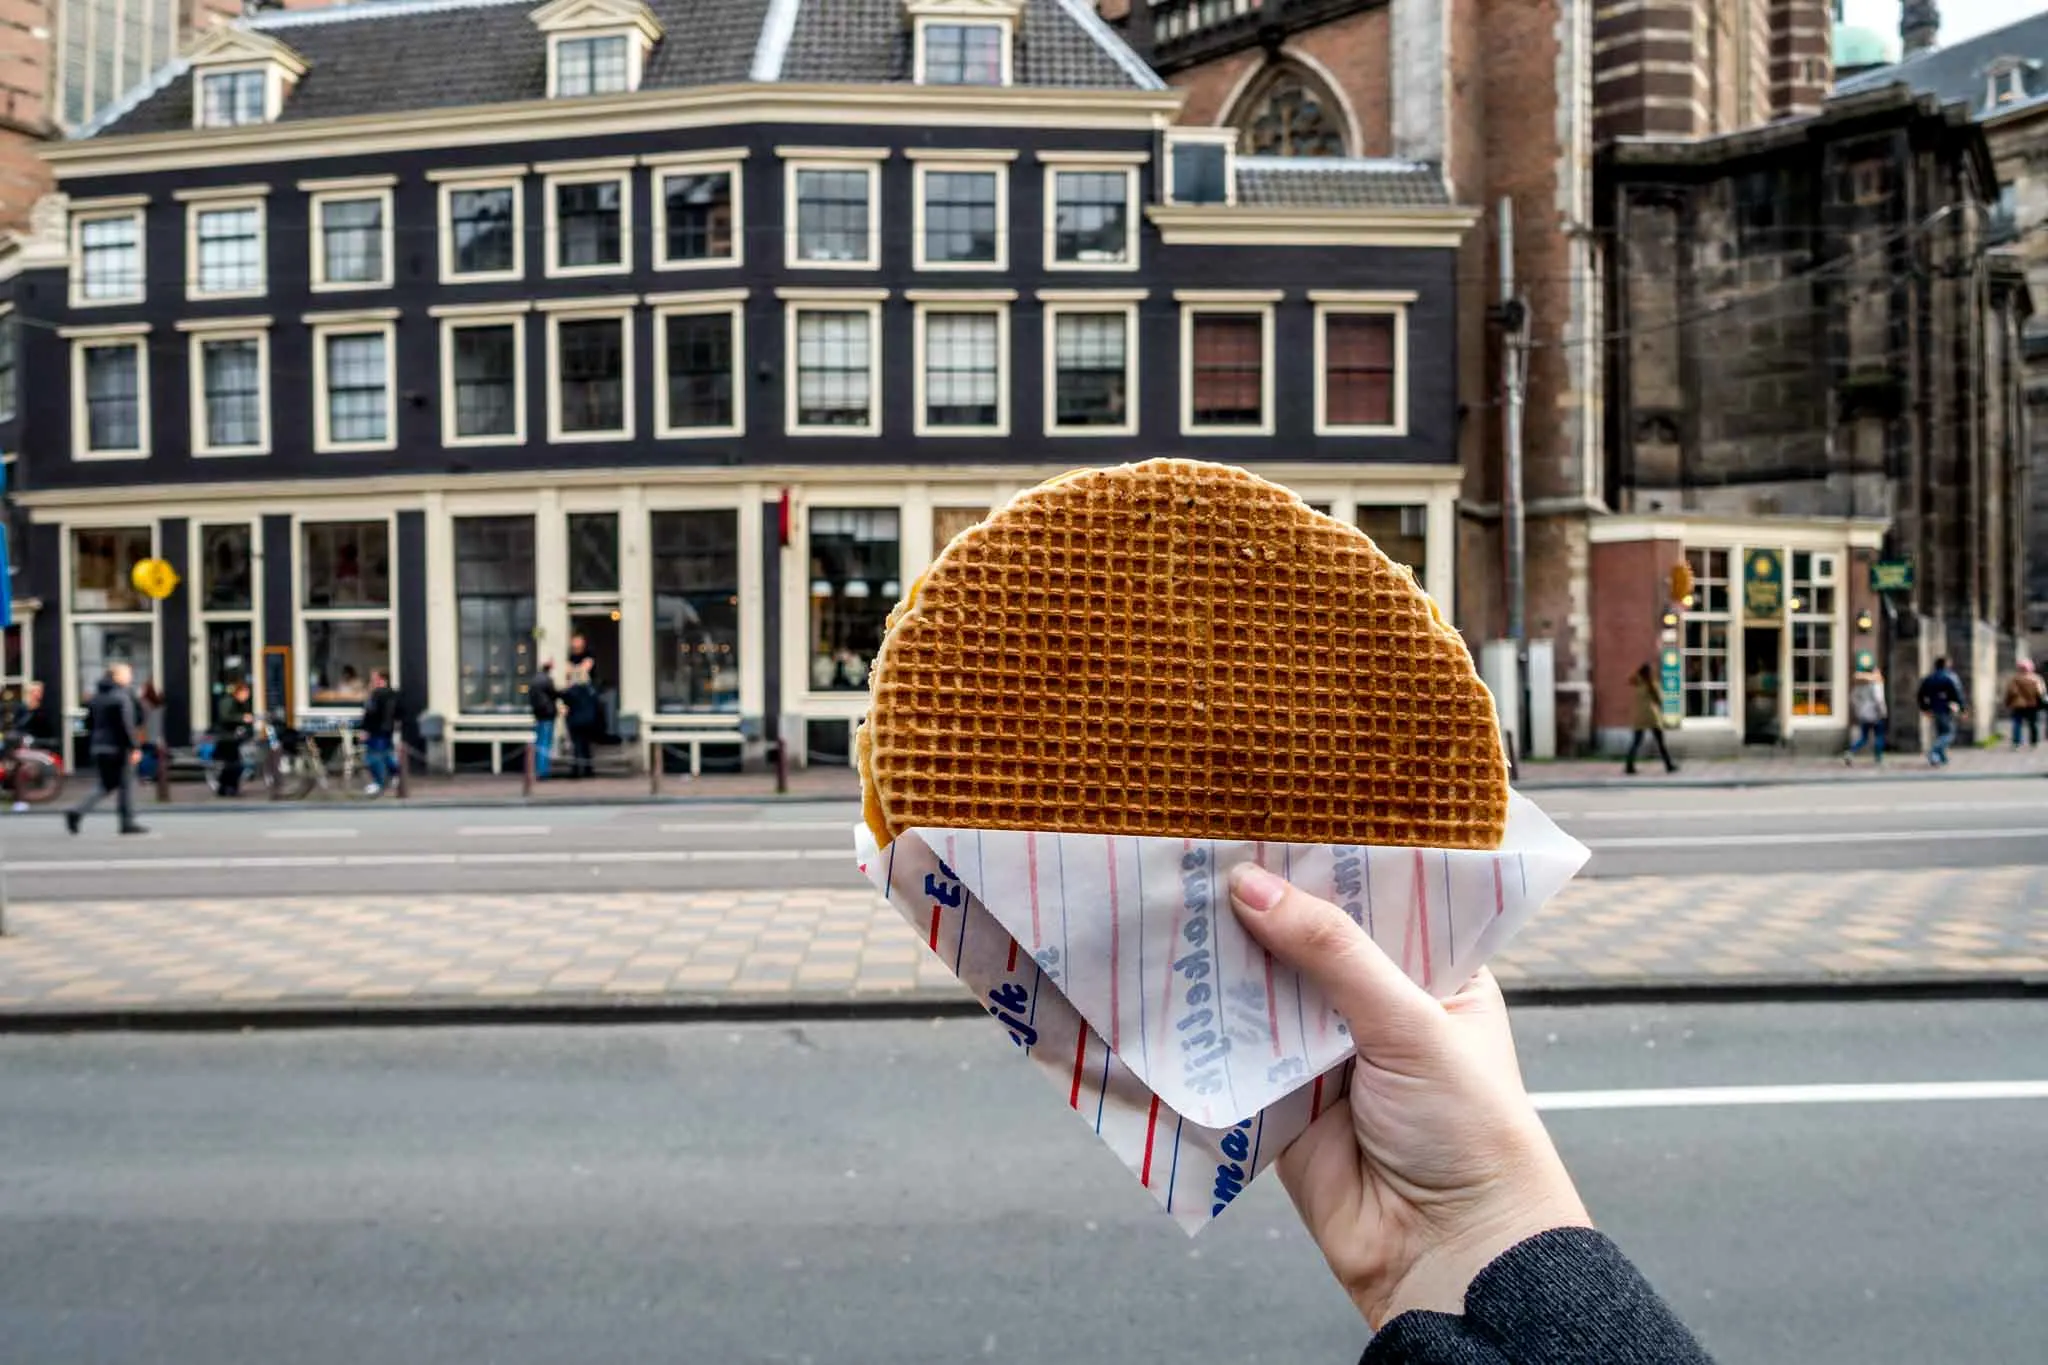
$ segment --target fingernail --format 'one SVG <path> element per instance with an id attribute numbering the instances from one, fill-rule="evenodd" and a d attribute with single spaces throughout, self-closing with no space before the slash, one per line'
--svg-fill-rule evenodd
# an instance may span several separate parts
<path id="1" fill-rule="evenodd" d="M 1279 877 L 1253 864 L 1241 864 L 1232 870 L 1230 882 L 1233 898 L 1247 909 L 1257 912 L 1271 911 L 1280 901 L 1287 890 L 1287 883 Z"/>

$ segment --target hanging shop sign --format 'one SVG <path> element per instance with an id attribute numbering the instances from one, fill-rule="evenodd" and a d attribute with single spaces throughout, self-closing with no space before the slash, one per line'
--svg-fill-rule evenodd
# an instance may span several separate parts
<path id="1" fill-rule="evenodd" d="M 1869 570 L 1870 589 L 1877 592 L 1911 592 L 1914 587 L 1914 565 L 1910 558 L 1892 560 L 1879 560 L 1872 563 Z"/>
<path id="2" fill-rule="evenodd" d="M 1744 557 L 1744 609 L 1747 616 L 1754 618 L 1777 618 L 1784 614 L 1784 565 L 1782 556 L 1776 550 L 1749 550 Z"/>

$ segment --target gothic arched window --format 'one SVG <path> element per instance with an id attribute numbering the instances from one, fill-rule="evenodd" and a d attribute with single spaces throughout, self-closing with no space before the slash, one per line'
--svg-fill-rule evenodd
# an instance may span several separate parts
<path id="1" fill-rule="evenodd" d="M 1240 131 L 1242 152 L 1258 155 L 1319 156 L 1347 156 L 1344 114 L 1334 95 L 1314 75 L 1290 63 L 1281 63 L 1264 75 L 1241 106 L 1235 121 Z"/>

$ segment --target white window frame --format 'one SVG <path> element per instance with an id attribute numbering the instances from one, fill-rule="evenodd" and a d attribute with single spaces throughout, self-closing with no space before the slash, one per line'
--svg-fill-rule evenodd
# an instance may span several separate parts
<path id="1" fill-rule="evenodd" d="M 882 306 L 887 290 L 817 290 L 785 289 L 777 291 L 784 304 L 785 359 L 784 378 L 786 435 L 805 437 L 852 437 L 881 435 L 883 419 Z M 856 312 L 866 314 L 870 328 L 868 421 L 860 425 L 803 425 L 799 423 L 798 322 L 802 312 Z"/>
<path id="2" fill-rule="evenodd" d="M 97 511 L 69 518 L 61 524 L 59 582 L 64 664 L 61 697 L 67 719 L 82 717 L 87 698 L 78 692 L 78 626 L 148 625 L 151 633 L 150 677 L 161 686 L 163 651 L 162 601 L 152 601 L 141 611 L 83 611 L 76 608 L 75 576 L 75 540 L 77 532 L 147 529 L 151 558 L 162 555 L 161 522 L 156 516 L 138 516 L 134 507 L 115 511 Z"/>
<path id="3" fill-rule="evenodd" d="M 187 199 L 185 257 L 189 267 L 185 295 L 189 301 L 211 301 L 263 297 L 267 292 L 267 262 L 268 248 L 267 189 L 258 187 L 247 193 L 217 196 L 179 196 Z M 199 224 L 204 214 L 253 210 L 256 216 L 257 282 L 253 288 L 238 290 L 206 290 L 202 286 Z"/>
<path id="4" fill-rule="evenodd" d="M 192 568 L 190 607 L 193 621 L 188 679 L 194 734 L 212 731 L 215 725 L 207 674 L 212 661 L 207 652 L 208 627 L 217 624 L 240 624 L 249 627 L 252 657 L 247 662 L 253 714 L 263 715 L 268 708 L 263 689 L 262 649 L 263 595 L 262 518 L 232 513 L 217 517 L 196 514 L 187 521 L 187 562 Z M 207 529 L 244 527 L 250 535 L 251 571 L 251 592 L 249 608 L 207 608 L 205 595 L 207 566 L 204 556 L 204 533 Z"/>
<path id="5" fill-rule="evenodd" d="M 527 303 L 440 306 L 429 310 L 438 320 L 439 366 L 443 445 L 450 448 L 521 446 L 527 442 Z M 514 430 L 511 434 L 462 436 L 457 433 L 457 397 L 454 367 L 454 332 L 469 327 L 510 325 L 514 331 Z"/>
<path id="6" fill-rule="evenodd" d="M 959 13 L 920 13 L 914 17 L 914 82 L 919 85 L 927 85 L 927 30 L 931 27 L 996 28 L 1000 36 L 1000 78 L 997 85 L 961 84 L 935 85 L 941 89 L 984 89 L 1007 88 L 1014 84 L 1015 17 L 992 13 L 976 13 L 957 6 Z"/>
<path id="7" fill-rule="evenodd" d="M 547 87 L 549 99 L 566 98 L 588 99 L 614 97 L 639 91 L 643 75 L 646 44 L 638 30 L 630 26 L 578 28 L 548 33 Z M 575 95 L 563 95 L 560 90 L 560 51 L 563 43 L 615 39 L 623 41 L 626 52 L 626 86 L 621 91 L 590 91 Z"/>
<path id="8" fill-rule="evenodd" d="M 636 433 L 635 315 L 637 299 L 629 295 L 623 300 L 550 300 L 539 305 L 547 314 L 546 335 L 547 405 L 548 439 L 553 444 L 632 441 Z M 622 327 L 622 428 L 595 432 L 563 432 L 561 422 L 560 326 L 563 321 L 616 320 Z"/>
<path id="9" fill-rule="evenodd" d="M 914 396 L 913 429 L 916 436 L 978 438 L 1010 435 L 1013 371 L 1010 306 L 1016 295 L 1013 290 L 927 292 L 912 290 L 905 295 L 914 302 Z M 963 426 L 932 425 L 928 422 L 927 397 L 929 380 L 927 346 L 928 319 L 935 314 L 969 314 L 992 315 L 996 318 L 997 348 L 997 419 L 993 425 Z"/>
<path id="10" fill-rule="evenodd" d="M 1051 155 L 1042 153 L 1040 159 L 1044 164 L 1043 192 L 1044 196 L 1043 265 L 1048 272 L 1113 272 L 1128 273 L 1138 269 L 1139 241 L 1139 221 L 1143 212 L 1139 174 L 1140 161 L 1117 162 L 1102 158 L 1083 160 L 1054 159 Z M 1059 174 L 1121 174 L 1126 180 L 1126 235 L 1125 260 L 1117 262 L 1060 261 L 1057 256 L 1057 181 Z"/>
<path id="11" fill-rule="evenodd" d="M 188 361 L 191 450 L 194 458 L 223 458 L 268 455 L 273 451 L 269 335 L 271 320 L 266 317 L 181 322 L 179 329 L 188 333 Z M 209 342 L 254 340 L 257 344 L 258 402 L 258 440 L 252 445 L 215 447 L 210 442 L 203 351 Z"/>
<path id="12" fill-rule="evenodd" d="M 444 284 L 469 284 L 522 280 L 525 273 L 524 244 L 525 239 L 524 190 L 526 167 L 518 166 L 451 174 L 429 172 L 429 179 L 437 181 L 438 280 Z M 460 191 L 509 190 L 512 196 L 512 267 L 501 271 L 459 272 L 453 267 L 456 259 L 452 212 L 452 197 Z"/>
<path id="13" fill-rule="evenodd" d="M 101 327 L 60 329 L 60 335 L 71 341 L 71 383 L 72 457 L 75 463 L 149 459 L 152 443 L 149 323 L 135 323 Z M 90 445 L 85 356 L 88 349 L 127 346 L 137 353 L 137 446 L 131 449 L 91 450 Z"/>
<path id="14" fill-rule="evenodd" d="M 1174 186 L 1175 146 L 1182 143 L 1220 145 L 1224 152 L 1224 174 L 1226 195 L 1222 204 L 1196 203 L 1184 205 L 1195 208 L 1213 208 L 1235 206 L 1237 202 L 1236 166 L 1238 133 L 1235 129 L 1177 128 L 1166 134 L 1163 175 L 1164 203 L 1171 205 L 1182 205 Z"/>
<path id="15" fill-rule="evenodd" d="M 297 704 L 297 716 L 352 716 L 360 712 L 360 703 L 313 705 L 309 685 L 308 626 L 316 621 L 385 621 L 389 645 L 388 674 L 392 687 L 401 687 L 397 602 L 401 593 L 396 512 L 387 508 L 339 506 L 324 507 L 316 514 L 293 513 L 291 532 L 291 605 L 293 624 L 293 697 Z M 305 558 L 304 531 L 308 525 L 384 522 L 390 559 L 386 604 L 382 607 L 309 608 L 305 604 Z M 282 699 L 265 698 L 266 707 L 279 705 Z"/>
<path id="16" fill-rule="evenodd" d="M 124 198 L 74 202 L 70 220 L 69 291 L 69 306 L 74 310 L 94 308 L 129 306 L 143 302 L 147 292 L 147 196 L 128 196 Z M 84 292 L 85 277 L 83 243 L 83 230 L 86 223 L 123 219 L 131 219 L 135 223 L 137 268 L 133 292 L 98 298 L 87 297 Z"/>
<path id="17" fill-rule="evenodd" d="M 311 328 L 314 362 L 314 450 L 318 453 L 341 453 L 391 450 L 397 448 L 399 419 L 396 382 L 396 309 L 380 309 L 351 314 L 306 315 L 304 320 Z M 337 442 L 331 435 L 331 422 L 327 343 L 335 335 L 357 335 L 381 332 L 385 340 L 385 373 L 386 433 L 382 440 Z"/>
<path id="18" fill-rule="evenodd" d="M 544 172 L 544 278 L 574 278 L 631 274 L 633 267 L 633 217 L 634 159 L 618 158 L 599 163 L 584 163 L 573 168 L 566 164 L 537 167 Z M 559 232 L 557 190 L 566 186 L 608 183 L 619 184 L 620 260 L 616 263 L 565 267 L 559 263 Z"/>
<path id="19" fill-rule="evenodd" d="M 1140 418 L 1139 401 L 1139 306 L 1149 291 L 1137 290 L 1091 292 L 1092 291 L 1039 291 L 1043 322 L 1043 380 L 1044 406 L 1043 431 L 1050 437 L 1128 437 L 1138 434 Z M 1126 328 L 1125 365 L 1126 414 L 1124 423 L 1113 426 L 1061 426 L 1057 420 L 1057 319 L 1064 314 L 1104 314 L 1117 313 L 1124 315 Z"/>
<path id="20" fill-rule="evenodd" d="M 1009 196 L 1010 162 L 1015 159 L 1014 151 L 947 151 L 943 156 L 927 157 L 913 153 L 913 268 L 921 272 L 1000 272 L 1008 270 L 1010 253 Z M 960 262 L 932 261 L 927 256 L 927 208 L 926 197 L 928 177 L 934 172 L 945 174 L 990 174 L 995 180 L 995 257 L 990 262 Z"/>
<path id="21" fill-rule="evenodd" d="M 264 113 L 261 122 L 266 124 L 275 122 L 280 114 L 284 96 L 285 72 L 281 65 L 273 60 L 234 63 L 208 64 L 195 69 L 191 88 L 192 110 L 192 125 L 195 130 L 230 130 L 255 126 L 250 124 L 213 124 L 205 121 L 205 82 L 211 78 L 259 73 L 264 77 Z"/>
<path id="22" fill-rule="evenodd" d="M 739 289 L 656 296 L 649 296 L 647 302 L 653 305 L 654 342 L 655 434 L 658 439 L 692 439 L 741 436 L 746 430 L 746 392 L 745 308 L 748 290 Z M 732 320 L 733 422 L 719 427 L 676 427 L 671 422 L 669 407 L 667 320 L 673 316 L 725 314 Z"/>
<path id="23" fill-rule="evenodd" d="M 358 291 L 392 287 L 395 271 L 393 176 L 371 176 L 347 181 L 301 181 L 298 188 L 309 193 L 308 209 L 310 290 L 315 293 Z M 381 202 L 381 250 L 383 273 L 381 279 L 370 281 L 335 281 L 328 278 L 325 246 L 326 242 L 323 214 L 328 203 L 375 199 Z"/>
<path id="24" fill-rule="evenodd" d="M 647 155 L 639 160 L 650 169 L 650 194 L 652 201 L 653 240 L 650 254 L 655 270 L 672 271 L 739 268 L 745 261 L 744 162 L 749 152 L 743 148 L 679 154 Z M 671 259 L 667 253 L 667 218 L 665 182 L 670 176 L 724 173 L 730 177 L 732 249 L 728 256 L 697 259 Z"/>
<path id="25" fill-rule="evenodd" d="M 1399 437 L 1408 435 L 1409 407 L 1408 315 L 1417 295 L 1412 292 L 1381 292 L 1309 291 L 1314 307 L 1314 433 L 1319 436 Z M 1384 316 L 1393 318 L 1393 421 L 1387 425 L 1332 423 L 1328 417 L 1327 322 L 1333 316 Z"/>
<path id="26" fill-rule="evenodd" d="M 1275 431 L 1275 306 L 1282 296 L 1282 291 L 1227 291 L 1181 290 L 1174 294 L 1180 306 L 1180 433 L 1184 436 L 1213 437 L 1270 437 Z M 1260 317 L 1262 338 L 1261 377 L 1262 421 L 1255 426 L 1198 426 L 1193 419 L 1194 325 L 1197 314 L 1252 314 Z"/>
<path id="27" fill-rule="evenodd" d="M 890 155 L 886 149 L 864 148 L 781 148 L 776 149 L 784 164 L 785 269 L 796 271 L 873 271 L 879 268 L 881 253 L 881 163 Z M 841 171 L 859 168 L 866 173 L 868 189 L 867 257 L 856 261 L 812 261 L 800 257 L 800 217 L 797 185 L 801 171 Z"/>

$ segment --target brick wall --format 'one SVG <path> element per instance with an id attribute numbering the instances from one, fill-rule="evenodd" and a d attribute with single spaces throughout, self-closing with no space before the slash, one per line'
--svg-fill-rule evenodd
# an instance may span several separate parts
<path id="1" fill-rule="evenodd" d="M 1597 606 L 1592 641 L 1595 734 L 1631 729 L 1633 698 L 1628 679 L 1644 663 L 1656 664 L 1661 644 L 1662 616 L 1668 604 L 1668 570 L 1684 558 L 1680 541 L 1644 540 L 1591 546 L 1591 580 Z"/>
<path id="2" fill-rule="evenodd" d="M 1353 155 L 1386 156 L 1392 153 L 1392 88 L 1389 10 L 1381 8 L 1358 13 L 1291 35 L 1281 50 L 1282 57 L 1296 56 L 1332 82 L 1357 121 L 1361 140 Z M 1189 93 L 1180 121 L 1193 125 L 1219 125 L 1234 115 L 1233 102 L 1254 84 L 1268 60 L 1264 50 L 1254 48 L 1172 74 L 1169 82 Z"/>
<path id="3" fill-rule="evenodd" d="M 0 228 L 25 225 L 28 209 L 50 187 L 50 178 L 36 151 L 49 126 L 53 52 L 50 36 L 54 25 L 51 0 L 0 0 Z"/>

